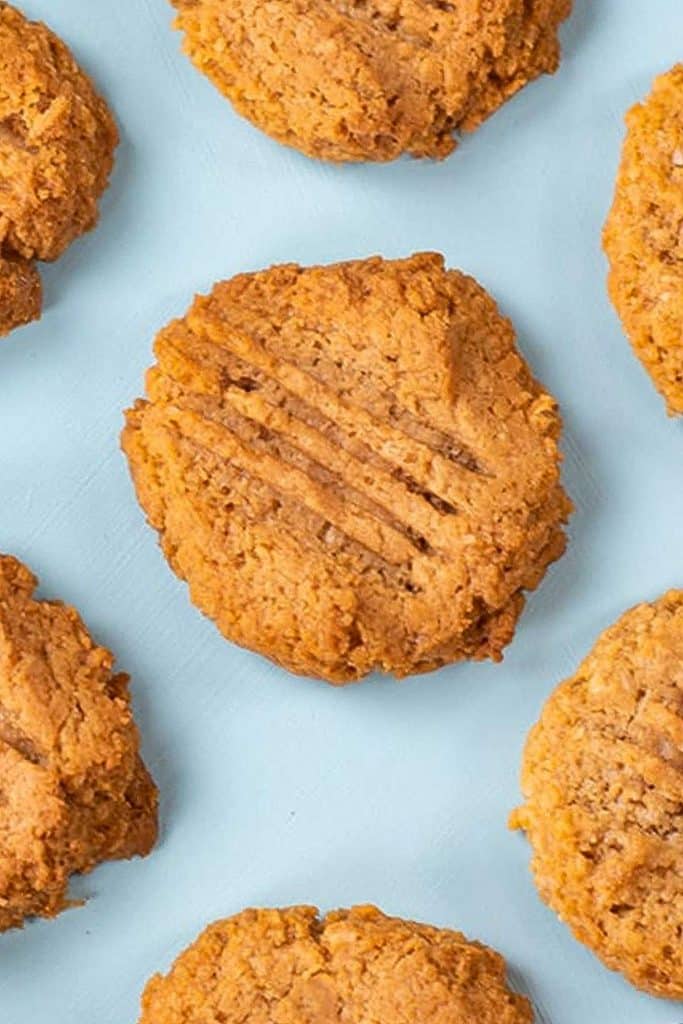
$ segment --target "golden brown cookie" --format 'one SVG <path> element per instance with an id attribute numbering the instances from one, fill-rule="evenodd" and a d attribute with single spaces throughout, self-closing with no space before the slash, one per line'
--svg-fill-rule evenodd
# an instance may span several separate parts
<path id="1" fill-rule="evenodd" d="M 0 256 L 9 260 L 16 276 L 18 257 L 30 262 L 23 266 L 33 285 L 28 301 L 21 287 L 5 287 L 8 270 L 0 270 L 0 333 L 39 315 L 39 292 L 36 286 L 37 273 L 30 260 L 55 260 L 76 237 L 93 227 L 98 217 L 97 203 L 108 182 L 118 133 L 109 110 L 62 41 L 41 23 L 28 21 L 20 12 L 0 0 L 0 233 Z"/>
<path id="2" fill-rule="evenodd" d="M 532 1024 L 533 1014 L 528 999 L 512 993 L 506 985 L 504 960 L 498 953 L 455 932 L 388 917 L 373 907 L 361 906 L 320 917 L 314 907 L 295 907 L 283 910 L 250 910 L 212 925 L 176 961 L 167 976 L 153 976 L 143 995 L 140 1024 L 242 1024 L 335 1024 L 340 1021 L 368 1024 L 402 1021 L 423 1024 Z"/>
<path id="3" fill-rule="evenodd" d="M 231 100 L 237 111 L 274 138 L 313 157 L 336 161 L 390 160 L 407 151 L 416 156 L 445 157 L 455 147 L 454 132 L 471 131 L 528 82 L 545 72 L 555 72 L 559 62 L 558 26 L 571 13 L 571 0 L 325 0 L 171 0 L 178 12 L 175 25 L 185 33 L 185 50 L 198 68 Z"/>
<path id="4" fill-rule="evenodd" d="M 0 254 L 0 338 L 15 328 L 39 318 L 42 306 L 42 286 L 39 274 L 34 262 L 15 255 L 4 258 Z"/>
<path id="5" fill-rule="evenodd" d="M 516 348 L 513 329 L 481 287 L 457 271 L 446 271 L 438 254 L 421 254 L 402 260 L 371 259 L 322 267 L 279 266 L 217 284 L 210 296 L 197 298 L 187 316 L 161 331 L 154 346 L 158 362 L 147 377 L 148 398 L 128 412 L 123 441 L 140 501 L 174 571 L 189 583 L 192 599 L 231 640 L 264 654 L 293 671 L 343 684 L 377 669 L 405 676 L 466 658 L 499 660 L 524 604 L 523 591 L 537 587 L 547 567 L 565 548 L 563 525 L 571 508 L 559 482 L 559 417 L 554 400 L 538 386 Z"/>
<path id="6" fill-rule="evenodd" d="M 578 940 L 586 944 L 612 969 L 623 972 L 633 984 L 655 995 L 683 999 L 683 591 L 671 591 L 658 601 L 633 608 L 603 634 L 574 677 L 562 683 L 550 697 L 527 742 L 521 779 L 526 804 L 512 815 L 511 826 L 525 830 L 533 849 L 532 869 L 541 896 L 571 928 Z"/>
<path id="7" fill-rule="evenodd" d="M 23 565 L 10 556 L 0 555 L 0 931 L 22 924 L 27 916 L 53 916 L 68 906 L 67 890 L 70 874 L 88 872 L 103 860 L 148 854 L 157 836 L 157 792 L 140 758 L 138 733 L 131 713 L 127 676 L 112 673 L 113 655 L 94 644 L 76 611 L 60 602 L 37 601 L 32 596 L 37 581 Z"/>
<path id="8" fill-rule="evenodd" d="M 637 355 L 665 400 L 670 414 L 683 414 L 683 64 L 679 64 L 668 73 L 656 79 L 652 93 L 644 103 L 635 106 L 626 116 L 627 130 L 613 204 L 604 229 L 603 242 L 610 266 L 609 293 Z"/>

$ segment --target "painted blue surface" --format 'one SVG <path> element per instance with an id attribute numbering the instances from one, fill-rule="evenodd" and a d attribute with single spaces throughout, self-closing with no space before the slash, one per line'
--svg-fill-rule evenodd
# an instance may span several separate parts
<path id="1" fill-rule="evenodd" d="M 48 308 L 42 321 L 0 344 L 0 547 L 27 560 L 42 577 L 42 592 L 72 601 L 131 675 L 147 760 L 162 790 L 163 841 L 148 860 L 107 866 L 73 886 L 87 906 L 0 938 L 0 1023 L 5 1024 L 133 1024 L 144 979 L 168 963 L 209 920 L 253 904 L 317 903 L 325 908 L 371 900 L 391 912 L 462 929 L 504 951 L 551 1024 L 678 1024 L 683 1008 L 638 995 L 579 946 L 534 895 L 525 840 L 506 831 L 506 816 L 518 799 L 517 770 L 524 736 L 554 684 L 572 671 L 599 632 L 629 605 L 683 583 L 683 425 L 672 421 L 630 352 L 606 297 L 599 233 L 611 196 L 625 109 L 648 90 L 652 76 L 683 58 L 683 9 L 680 0 L 580 0 L 563 34 L 566 57 L 560 74 L 529 87 L 441 165 L 405 160 L 390 166 L 324 167 L 277 146 L 240 119 L 181 55 L 166 0 L 27 0 L 25 7 L 69 39 L 116 109 L 124 138 L 100 226 L 45 272 Z M 566 483 L 577 505 L 568 553 L 532 599 L 503 665 L 460 666 L 399 684 L 382 679 L 342 691 L 298 679 L 226 643 L 190 605 L 184 588 L 169 572 L 136 504 L 117 440 L 123 408 L 139 394 L 155 331 L 216 279 L 288 259 L 311 263 L 372 254 L 399 255 L 434 248 L 486 285 L 519 328 L 521 345 L 544 383 L 559 397 L 566 421 Z"/>

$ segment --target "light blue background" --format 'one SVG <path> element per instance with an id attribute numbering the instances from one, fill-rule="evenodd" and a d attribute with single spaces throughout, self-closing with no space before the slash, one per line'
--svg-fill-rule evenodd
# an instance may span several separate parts
<path id="1" fill-rule="evenodd" d="M 73 887 L 88 905 L 0 938 L 0 1021 L 4 1024 L 133 1024 L 145 978 L 166 966 L 209 920 L 254 904 L 316 903 L 326 908 L 369 900 L 396 914 L 459 928 L 505 952 L 551 1024 L 679 1024 L 683 1007 L 641 996 L 599 964 L 538 900 L 529 875 L 527 843 L 506 830 L 506 816 L 518 799 L 517 769 L 524 737 L 552 686 L 573 669 L 601 630 L 629 605 L 683 583 L 683 424 L 672 422 L 628 347 L 605 295 L 600 229 L 610 201 L 626 108 L 645 93 L 653 76 L 683 57 L 682 0 L 580 0 L 563 34 L 565 58 L 561 72 L 526 89 L 441 165 L 407 160 L 389 166 L 323 167 L 274 144 L 240 119 L 180 53 L 166 0 L 26 0 L 26 12 L 49 21 L 94 75 L 117 113 L 124 139 L 99 228 L 44 272 L 48 304 L 42 322 L 15 333 L 0 345 L 0 547 L 27 560 L 42 577 L 42 593 L 72 601 L 130 674 L 146 757 L 162 791 L 163 841 L 150 859 L 103 867 Z M 381 679 L 341 691 L 296 678 L 224 642 L 168 570 L 136 504 L 117 440 L 123 408 L 140 393 L 155 331 L 217 279 L 289 259 L 309 263 L 380 253 L 395 256 L 436 248 L 487 286 L 517 325 L 521 345 L 545 384 L 558 396 L 565 416 L 566 484 L 577 504 L 569 551 L 532 599 L 503 665 L 463 665 L 399 684 Z"/>

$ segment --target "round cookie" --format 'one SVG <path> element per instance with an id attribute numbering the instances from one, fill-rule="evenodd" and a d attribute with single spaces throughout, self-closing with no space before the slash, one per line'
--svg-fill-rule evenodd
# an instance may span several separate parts
<path id="1" fill-rule="evenodd" d="M 0 555 L 0 930 L 21 925 L 27 916 L 51 917 L 68 906 L 67 890 L 70 874 L 88 872 L 103 860 L 148 854 L 157 836 L 157 792 L 139 755 L 139 738 L 130 707 L 126 676 L 112 674 L 113 655 L 94 644 L 76 611 L 60 602 L 37 601 L 32 597 L 37 581 L 23 565 L 10 556 Z"/>
<path id="2" fill-rule="evenodd" d="M 166 976 L 153 976 L 144 993 L 139 1024 L 178 1024 L 201 1019 L 203 1024 L 331 1024 L 341 1020 L 364 1024 L 406 1021 L 416 1024 L 532 1024 L 533 1014 L 528 999 L 511 992 L 505 982 L 505 962 L 500 955 L 458 933 L 388 917 L 371 906 L 336 911 L 321 919 L 314 907 L 295 907 L 283 910 L 247 910 L 232 918 L 212 924 L 189 949 L 182 953 Z"/>
<path id="3" fill-rule="evenodd" d="M 671 591 L 654 604 L 643 604 L 631 610 L 603 634 L 574 677 L 562 683 L 550 697 L 539 721 L 530 734 L 524 755 L 522 785 L 526 803 L 512 815 L 511 826 L 525 830 L 533 849 L 532 868 L 541 897 L 570 926 L 576 938 L 595 952 L 609 968 L 622 972 L 636 986 L 658 996 L 683 999 L 683 631 L 683 591 Z"/>
<path id="4" fill-rule="evenodd" d="M 184 48 L 197 67 L 231 100 L 237 111 L 275 139 L 314 157 L 335 161 L 390 160 L 407 151 L 415 156 L 445 157 L 455 148 L 454 132 L 471 131 L 528 82 L 545 72 L 555 72 L 559 62 L 558 26 L 571 12 L 572 0 L 469 0 L 455 3 L 435 0 L 224 0 L 171 0 L 178 12 L 175 25 L 185 33 Z"/>
<path id="5" fill-rule="evenodd" d="M 602 235 L 610 267 L 608 283 L 610 296 L 634 349 L 665 401 L 671 415 L 683 415 L 683 63 L 655 80 L 653 92 L 644 103 L 636 105 L 626 116 L 627 133 L 616 183 L 615 198 Z"/>
<path id="6" fill-rule="evenodd" d="M 154 345 L 158 363 L 147 375 L 147 397 L 128 412 L 122 440 L 141 503 L 174 571 L 189 583 L 192 600 L 232 640 L 266 655 L 292 671 L 340 683 L 356 680 L 375 669 L 402 675 L 426 671 L 464 658 L 499 660 L 524 604 L 523 591 L 535 588 L 566 545 L 562 528 L 571 508 L 559 482 L 559 417 L 554 400 L 538 386 L 516 348 L 513 329 L 478 283 L 458 272 L 445 270 L 441 256 L 427 253 L 391 262 L 379 258 L 306 269 L 289 264 L 219 283 L 208 297 L 198 297 L 187 315 L 161 331 Z"/>
<path id="7" fill-rule="evenodd" d="M 98 218 L 97 201 L 107 185 L 119 136 L 110 112 L 63 42 L 41 23 L 28 21 L 20 12 L 0 0 L 0 189 L 0 258 L 5 257 L 16 276 L 19 257 L 26 262 L 22 272 L 35 282 L 28 302 L 22 289 L 5 288 L 8 271 L 0 268 L 0 332 L 39 316 L 39 292 L 34 285 L 38 275 L 30 260 L 55 260 L 75 238 L 94 226 Z"/>

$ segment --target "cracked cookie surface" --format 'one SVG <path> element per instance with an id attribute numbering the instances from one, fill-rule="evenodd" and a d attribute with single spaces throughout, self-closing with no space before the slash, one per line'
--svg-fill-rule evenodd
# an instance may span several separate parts
<path id="1" fill-rule="evenodd" d="M 683 591 L 671 591 L 658 601 L 633 608 L 603 634 L 574 677 L 562 683 L 550 697 L 527 742 L 521 775 L 525 804 L 512 815 L 511 826 L 525 830 L 533 850 L 532 869 L 541 897 L 571 928 L 577 938 L 595 952 L 610 968 L 622 972 L 633 984 L 655 995 L 683 999 Z"/>
<path id="2" fill-rule="evenodd" d="M 666 402 L 670 415 L 683 415 L 683 63 L 656 79 L 651 95 L 641 104 L 635 105 L 626 117 L 627 132 L 616 184 L 614 201 L 604 229 L 603 240 L 610 267 L 608 283 L 610 296 L 635 352 Z"/>
<path id="3" fill-rule="evenodd" d="M 283 910 L 250 910 L 209 926 L 194 944 L 181 954 L 166 976 L 155 975 L 143 994 L 140 1024 L 242 1024 L 332 1024 L 341 1020 L 362 1024 L 408 1020 L 413 1024 L 529 1024 L 534 1018 L 528 1000 L 511 992 L 505 982 L 505 962 L 500 955 L 458 933 L 385 916 L 375 908 L 367 906 L 333 912 L 322 919 L 313 907 L 294 907 Z"/>
<path id="4" fill-rule="evenodd" d="M 0 555 L 0 930 L 21 925 L 28 916 L 52 917 L 68 906 L 67 889 L 71 874 L 88 872 L 103 860 L 148 854 L 157 836 L 157 793 L 139 754 L 139 739 L 128 697 L 128 677 L 112 672 L 113 656 L 94 643 L 76 611 L 60 602 L 35 600 L 32 595 L 38 581 L 12 556 Z"/>
<path id="5" fill-rule="evenodd" d="M 147 376 L 147 397 L 129 410 L 122 440 L 140 501 L 174 571 L 189 584 L 192 600 L 231 640 L 266 655 L 292 671 L 343 684 L 377 669 L 405 676 L 467 658 L 500 658 L 524 604 L 524 591 L 534 589 L 566 544 L 562 526 L 571 508 L 559 480 L 559 417 L 555 401 L 538 386 L 517 350 L 512 327 L 475 280 L 444 268 L 441 256 L 427 253 L 392 262 L 376 258 L 322 267 L 279 266 L 222 282 L 158 335 L 155 346 L 157 362 Z"/>
<path id="6" fill-rule="evenodd" d="M 308 155 L 333 161 L 390 160 L 405 152 L 418 156 L 445 157 L 455 146 L 454 133 L 473 130 L 514 93 L 542 73 L 555 71 L 559 62 L 558 26 L 571 12 L 570 0 L 318 0 L 171 0 L 178 12 L 175 25 L 185 33 L 185 50 L 196 65 L 231 100 L 237 111 L 280 142 L 296 147 Z"/>
<path id="7" fill-rule="evenodd" d="M 35 285 L 38 273 L 33 260 L 56 260 L 73 240 L 96 224 L 98 201 L 108 182 L 119 134 L 104 100 L 97 94 L 88 76 L 80 69 L 66 45 L 42 23 L 29 21 L 18 10 L 0 0 L 0 333 L 40 316 L 40 291 Z M 11 270 L 17 276 L 19 259 L 24 261 L 22 273 L 35 283 L 28 302 L 21 288 L 12 291 L 2 284 Z"/>

